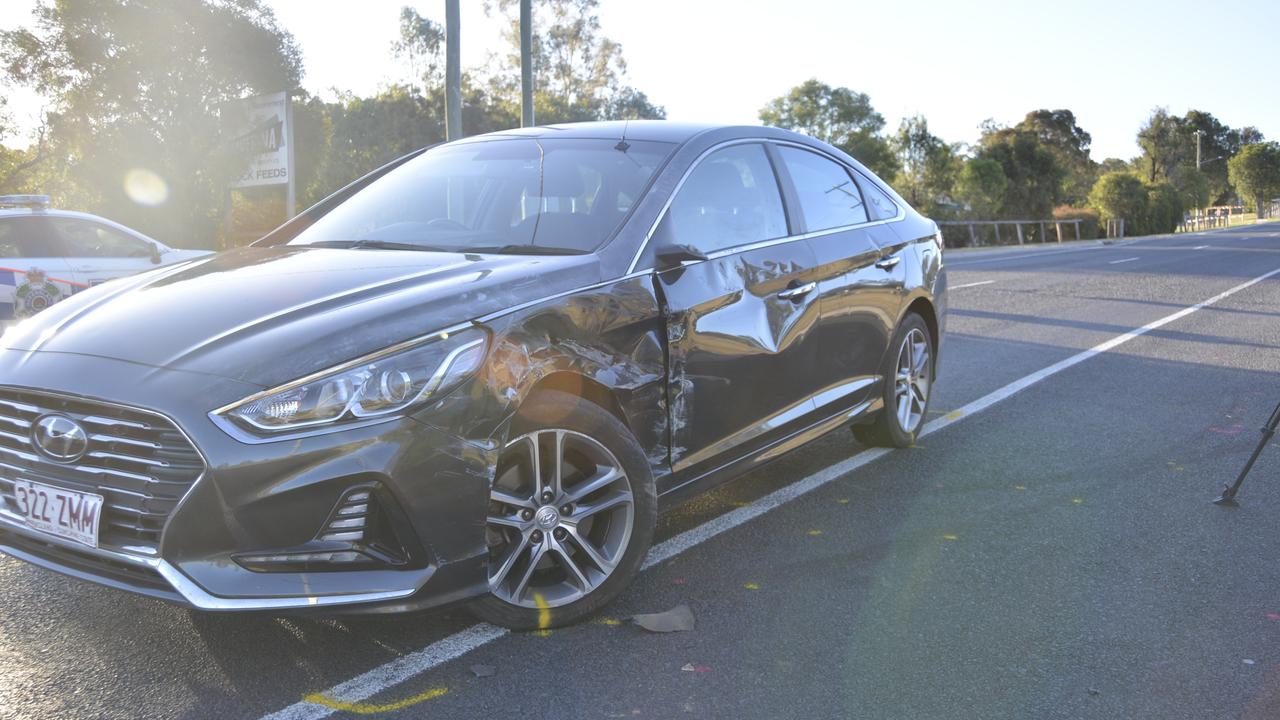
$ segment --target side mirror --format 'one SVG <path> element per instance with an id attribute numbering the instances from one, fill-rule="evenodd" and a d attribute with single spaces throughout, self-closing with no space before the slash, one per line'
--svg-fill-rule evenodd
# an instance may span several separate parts
<path id="1" fill-rule="evenodd" d="M 152 264 L 160 264 L 161 260 L 161 254 L 159 248 L 155 245 L 150 245 L 150 260 Z"/>
<path id="2" fill-rule="evenodd" d="M 663 247 L 656 254 L 657 265 L 656 269 L 660 271 L 679 267 L 688 262 L 706 261 L 708 257 L 705 253 L 698 249 L 686 244 L 677 244 Z"/>

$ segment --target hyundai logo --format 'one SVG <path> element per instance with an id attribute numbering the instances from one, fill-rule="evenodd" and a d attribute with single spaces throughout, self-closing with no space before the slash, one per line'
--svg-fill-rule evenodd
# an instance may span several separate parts
<path id="1" fill-rule="evenodd" d="M 45 415 L 37 420 L 33 426 L 31 438 L 36 448 L 55 461 L 66 463 L 74 462 L 82 457 L 88 449 L 88 435 L 82 426 L 74 420 L 64 415 Z"/>
<path id="2" fill-rule="evenodd" d="M 548 505 L 541 508 L 535 515 L 535 522 L 540 527 L 548 530 L 557 526 L 561 520 L 559 511 L 553 506 Z"/>

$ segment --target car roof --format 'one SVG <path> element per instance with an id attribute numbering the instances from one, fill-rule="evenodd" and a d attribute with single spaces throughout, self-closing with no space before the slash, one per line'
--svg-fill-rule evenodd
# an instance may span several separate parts
<path id="1" fill-rule="evenodd" d="M 164 247 L 168 246 L 138 231 L 106 218 L 82 212 L 42 208 L 8 207 L 10 208 L 0 208 L 0 220 L 12 217 L 55 217 L 70 218 L 100 223 L 138 238 Z"/>
<path id="2" fill-rule="evenodd" d="M 618 139 L 624 136 L 630 140 L 666 142 L 680 144 L 706 132 L 739 130 L 743 135 L 770 136 L 788 136 L 793 134 L 778 129 L 762 126 L 744 126 L 708 123 L 696 123 L 659 120 L 616 120 L 579 122 L 503 130 L 466 138 L 458 142 L 464 142 L 505 137 L 532 137 L 547 138 L 551 137 L 605 139 Z"/>

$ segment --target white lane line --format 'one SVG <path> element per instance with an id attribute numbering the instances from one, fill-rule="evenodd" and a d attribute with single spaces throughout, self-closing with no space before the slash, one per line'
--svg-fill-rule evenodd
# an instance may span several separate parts
<path id="1" fill-rule="evenodd" d="M 834 481 L 857 469 L 889 454 L 889 449 L 877 448 L 864 451 L 761 498 L 654 546 L 647 557 L 642 569 L 650 568 Z M 442 639 L 423 649 L 397 659 L 324 692 L 326 698 L 349 703 L 365 700 L 509 634 L 508 630 L 481 623 Z M 998 403 L 1054 375 L 1157 329 L 1219 302 L 1256 284 L 1280 274 L 1278 268 L 1231 288 L 1208 299 L 1120 335 L 1013 382 L 926 424 L 919 433 L 920 437 L 928 436 Z M 303 701 L 268 716 L 262 720 L 320 720 L 334 714 L 337 710 L 323 705 Z"/>
<path id="2" fill-rule="evenodd" d="M 995 283 L 995 280 L 990 280 L 986 281 L 983 281 L 951 286 L 948 288 L 953 290 L 958 289 L 973 287 L 986 285 Z"/>
<path id="3" fill-rule="evenodd" d="M 1194 250 L 1201 250 L 1206 249 L 1210 247 L 1209 245 L 1201 245 L 1191 248 Z"/>
<path id="4" fill-rule="evenodd" d="M 1130 262 L 1135 261 L 1140 259 L 1140 257 L 1133 257 L 1129 258 L 1111 261 L 1107 264 L 1117 264 Z"/>

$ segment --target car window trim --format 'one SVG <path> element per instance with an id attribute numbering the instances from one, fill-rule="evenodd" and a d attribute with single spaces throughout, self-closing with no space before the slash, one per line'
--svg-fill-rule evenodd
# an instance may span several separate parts
<path id="1" fill-rule="evenodd" d="M 638 273 L 636 267 L 656 232 L 657 228 L 665 218 L 673 201 L 695 169 L 712 153 L 725 147 L 741 144 L 758 143 L 792 146 L 813 152 L 830 159 L 851 172 L 854 181 L 873 182 L 855 168 L 819 148 L 793 141 L 759 137 L 731 139 L 714 145 L 698 155 L 683 174 L 647 232 L 628 267 L 625 277 Z M 871 220 L 869 212 L 867 222 L 808 232 L 767 240 L 708 253 L 709 260 L 790 242 L 842 232 L 898 222 L 906 218 L 905 210 L 888 192 L 884 192 L 896 208 L 897 214 L 890 219 Z M 652 267 L 642 272 L 653 272 Z M 784 207 L 787 202 L 784 194 Z M 862 192 L 861 184 L 858 191 Z"/>

